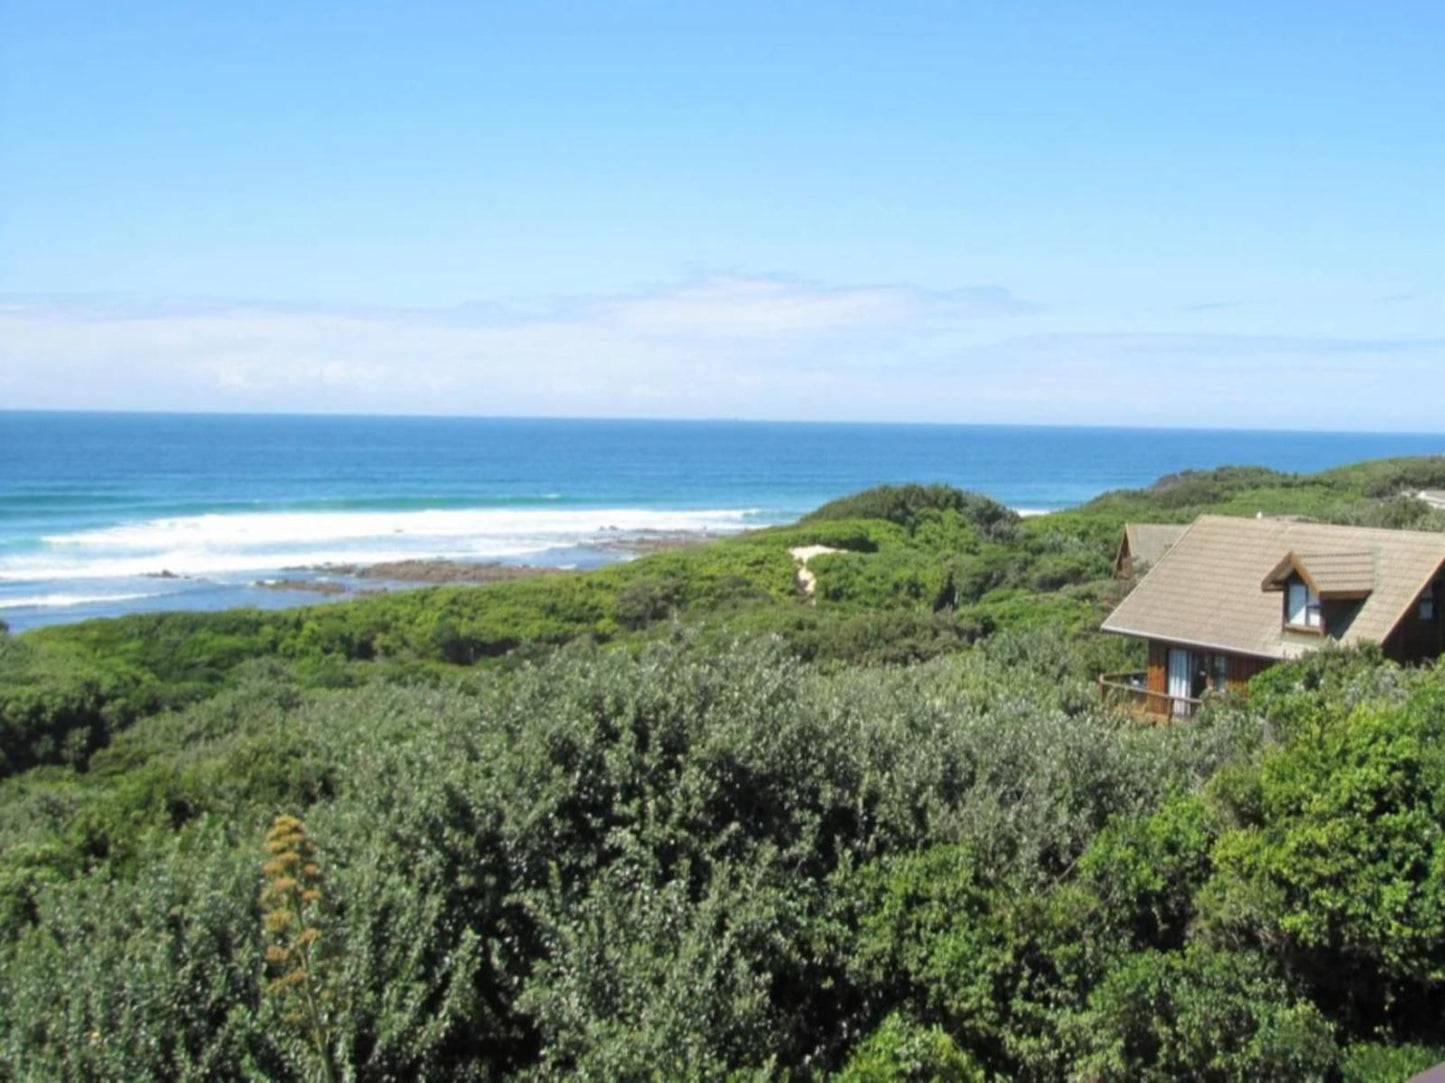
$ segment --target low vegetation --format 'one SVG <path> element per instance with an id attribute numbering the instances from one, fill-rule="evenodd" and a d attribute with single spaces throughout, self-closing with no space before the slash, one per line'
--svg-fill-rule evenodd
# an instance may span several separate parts
<path id="1" fill-rule="evenodd" d="M 1403 670 L 1369 651 L 1325 652 L 1257 677 L 1247 700 L 1216 700 L 1185 726 L 1142 727 L 1099 708 L 1093 675 L 1131 663 L 1136 648 L 1093 630 L 1124 585 L 1109 576 L 1123 519 L 1188 519 L 1204 509 L 1441 527 L 1439 516 L 1398 493 L 1445 483 L 1445 462 L 1413 459 L 1298 477 L 1248 469 L 1192 474 L 1046 518 L 1021 520 L 987 499 L 940 487 L 883 488 L 832 503 L 797 524 L 580 575 L 409 592 L 288 611 L 130 617 L 0 637 L 0 1078 L 26 1079 L 405 1078 L 1135 1080 L 1402 1080 L 1445 1056 L 1445 668 Z M 843 551 L 814 558 L 816 598 L 801 597 L 789 548 L 813 543 Z"/>

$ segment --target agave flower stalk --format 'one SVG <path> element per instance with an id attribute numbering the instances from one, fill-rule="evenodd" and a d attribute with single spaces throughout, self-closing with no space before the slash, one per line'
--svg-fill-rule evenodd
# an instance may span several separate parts
<path id="1" fill-rule="evenodd" d="M 330 1083 L 337 1079 L 332 1050 L 334 1031 L 331 991 L 327 988 L 327 961 L 323 940 L 323 877 L 315 847 L 301 819 L 285 814 L 276 817 L 265 839 L 266 859 L 261 866 L 264 879 L 260 901 L 266 975 L 264 994 L 281 1009 L 283 1021 L 296 1028 L 313 1059 L 317 1076 Z"/>

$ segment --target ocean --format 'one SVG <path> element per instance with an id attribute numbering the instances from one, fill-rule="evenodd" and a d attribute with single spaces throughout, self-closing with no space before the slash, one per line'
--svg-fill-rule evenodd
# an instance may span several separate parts
<path id="1" fill-rule="evenodd" d="M 1078 504 L 1108 489 L 1143 486 L 1173 471 L 1241 463 L 1307 472 L 1368 458 L 1445 452 L 1445 436 L 1433 435 L 816 423 L 0 412 L 0 618 L 13 629 L 140 611 L 310 604 L 322 599 L 311 591 L 259 587 L 264 580 L 328 580 L 320 566 L 431 557 L 586 568 L 621 558 L 630 539 L 695 530 L 718 534 L 791 520 L 825 501 L 882 482 L 941 482 L 982 492 L 1023 512 L 1038 513 Z"/>

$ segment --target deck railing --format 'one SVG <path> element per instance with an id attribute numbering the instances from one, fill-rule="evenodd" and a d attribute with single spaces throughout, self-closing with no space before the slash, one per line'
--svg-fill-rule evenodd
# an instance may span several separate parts
<path id="1" fill-rule="evenodd" d="M 1127 710 L 1132 713 L 1147 714 L 1162 718 L 1180 718 L 1189 716 L 1201 701 L 1195 698 L 1174 696 L 1147 688 L 1147 673 L 1143 672 L 1101 674 L 1097 679 L 1101 702 Z"/>

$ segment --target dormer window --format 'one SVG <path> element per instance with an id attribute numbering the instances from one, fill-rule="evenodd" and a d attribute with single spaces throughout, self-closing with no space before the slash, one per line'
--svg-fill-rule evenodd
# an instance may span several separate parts
<path id="1" fill-rule="evenodd" d="M 1290 627 L 1313 630 L 1320 630 L 1322 626 L 1322 616 L 1320 599 L 1317 593 L 1301 580 L 1293 579 L 1288 584 L 1286 595 L 1286 622 Z"/>
<path id="2" fill-rule="evenodd" d="M 1268 591 L 1277 590 L 1283 592 L 1283 625 L 1286 630 L 1301 631 L 1324 635 L 1327 630 L 1322 603 L 1330 603 L 1348 628 L 1350 618 L 1350 603 L 1362 603 L 1374 590 L 1376 556 L 1371 551 L 1335 551 L 1306 554 L 1289 552 L 1264 579 L 1261 589 Z"/>

